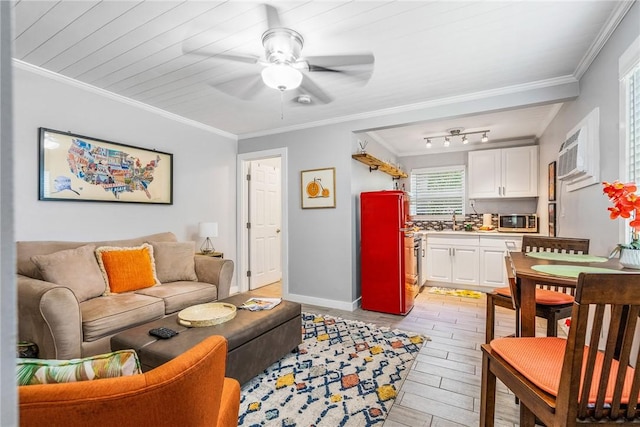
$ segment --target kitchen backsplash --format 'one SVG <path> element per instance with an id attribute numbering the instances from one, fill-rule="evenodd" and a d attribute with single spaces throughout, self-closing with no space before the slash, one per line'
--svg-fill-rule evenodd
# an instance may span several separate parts
<path id="1" fill-rule="evenodd" d="M 438 231 L 445 230 L 453 230 L 453 222 L 451 218 L 450 220 L 444 220 L 440 221 L 434 220 L 414 220 L 412 225 L 426 231 L 434 230 Z M 482 214 L 468 214 L 464 216 L 464 221 L 461 217 L 456 219 L 456 225 L 458 230 L 463 230 L 465 224 L 472 224 L 472 227 L 479 227 L 483 225 L 483 221 Z M 492 214 L 492 225 L 497 228 L 498 224 L 498 214 Z"/>

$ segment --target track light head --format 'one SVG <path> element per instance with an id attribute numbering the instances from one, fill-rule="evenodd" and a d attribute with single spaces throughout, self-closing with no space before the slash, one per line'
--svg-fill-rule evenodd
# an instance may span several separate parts
<path id="1" fill-rule="evenodd" d="M 432 147 L 432 144 L 430 139 L 428 138 L 427 137 L 426 148 L 428 148 L 428 149 Z"/>
<path id="2" fill-rule="evenodd" d="M 487 132 L 484 132 L 482 138 L 481 137 L 481 142 L 484 143 L 488 142 L 488 139 Z"/>
<path id="3" fill-rule="evenodd" d="M 444 140 L 444 147 L 449 147 L 450 143 L 450 139 L 449 137 L 445 137 Z"/>
<path id="4" fill-rule="evenodd" d="M 468 142 L 469 142 L 467 137 L 465 134 L 462 138 L 462 143 L 464 144 L 468 144 Z"/>

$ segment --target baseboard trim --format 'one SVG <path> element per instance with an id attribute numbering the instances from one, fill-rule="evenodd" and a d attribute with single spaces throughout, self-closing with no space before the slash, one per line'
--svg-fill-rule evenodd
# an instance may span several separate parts
<path id="1" fill-rule="evenodd" d="M 348 311 L 352 311 L 356 310 L 359 306 L 360 298 L 352 302 L 347 302 L 328 299 L 313 297 L 302 295 L 290 293 L 284 297 L 288 300 L 304 304 L 314 305 L 323 307 L 336 309 Z"/>

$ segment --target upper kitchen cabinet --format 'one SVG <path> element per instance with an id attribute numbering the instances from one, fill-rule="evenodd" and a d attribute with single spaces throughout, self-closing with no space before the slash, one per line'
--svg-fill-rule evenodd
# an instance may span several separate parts
<path id="1" fill-rule="evenodd" d="M 469 165 L 469 199 L 538 197 L 538 146 L 525 146 L 521 147 L 477 151 L 473 151 L 468 153 Z"/>

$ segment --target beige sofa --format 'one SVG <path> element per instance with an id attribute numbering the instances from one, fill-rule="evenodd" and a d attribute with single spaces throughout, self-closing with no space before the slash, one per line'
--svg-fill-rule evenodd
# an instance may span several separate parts
<path id="1" fill-rule="evenodd" d="M 34 342 L 39 346 L 39 358 L 66 359 L 90 356 L 110 351 L 110 339 L 112 335 L 132 327 L 169 315 L 189 306 L 226 298 L 229 293 L 234 266 L 232 261 L 194 254 L 190 273 L 184 269 L 185 256 L 188 262 L 194 250 L 185 253 L 185 243 L 178 242 L 174 234 L 167 232 L 125 240 L 97 242 L 37 241 L 17 241 L 17 279 L 19 340 Z M 106 283 L 98 281 L 84 269 L 91 261 L 94 246 L 129 247 L 138 246 L 149 242 L 154 248 L 155 266 L 160 284 L 145 289 L 115 294 L 103 294 Z M 57 283 L 45 281 L 45 277 L 52 278 L 51 269 L 46 270 L 45 261 L 54 260 L 69 268 L 58 268 L 57 277 L 63 276 Z M 79 263 L 75 258 L 86 260 Z"/>

